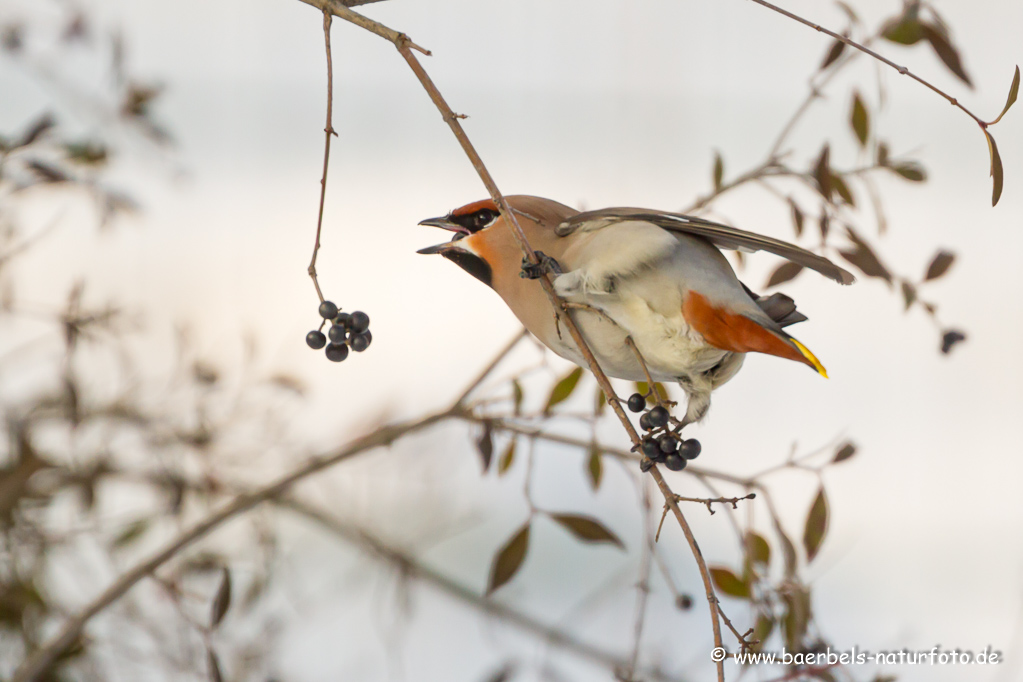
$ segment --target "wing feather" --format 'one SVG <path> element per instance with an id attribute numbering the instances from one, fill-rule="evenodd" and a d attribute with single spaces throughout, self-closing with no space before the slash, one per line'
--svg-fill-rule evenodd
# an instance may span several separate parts
<path id="1" fill-rule="evenodd" d="M 828 259 L 784 241 L 749 232 L 701 218 L 673 213 L 652 211 L 648 209 L 622 207 L 603 209 L 579 213 L 562 222 L 554 232 L 563 237 L 580 230 L 590 231 L 623 221 L 643 221 L 653 223 L 666 230 L 702 236 L 719 248 L 732 250 L 753 251 L 764 250 L 816 271 L 842 284 L 850 284 L 856 280 L 854 276 Z"/>

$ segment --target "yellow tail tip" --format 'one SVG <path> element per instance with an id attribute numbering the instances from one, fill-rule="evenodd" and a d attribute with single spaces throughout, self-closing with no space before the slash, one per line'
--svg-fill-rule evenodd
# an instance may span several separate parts
<path id="1" fill-rule="evenodd" d="M 811 364 L 816 371 L 825 378 L 828 378 L 827 371 L 813 353 L 797 340 L 790 337 L 790 339 L 800 352 Z"/>

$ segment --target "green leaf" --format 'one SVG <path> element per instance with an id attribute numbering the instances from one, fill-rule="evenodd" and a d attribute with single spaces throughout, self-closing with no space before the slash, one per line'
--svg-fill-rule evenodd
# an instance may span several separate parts
<path id="1" fill-rule="evenodd" d="M 820 487 L 808 514 L 803 535 L 803 543 L 807 556 L 807 561 L 811 562 L 817 554 L 823 542 L 827 531 L 829 520 L 829 510 L 824 488 Z"/>
<path id="2" fill-rule="evenodd" d="M 856 205 L 855 199 L 850 189 L 840 174 L 832 174 L 831 179 L 831 183 L 834 189 L 846 204 L 852 207 Z"/>
<path id="3" fill-rule="evenodd" d="M 544 415 L 549 414 L 553 407 L 567 399 L 572 393 L 576 387 L 582 375 L 582 367 L 577 367 L 559 380 L 553 388 L 544 409 Z"/>
<path id="4" fill-rule="evenodd" d="M 211 608 L 211 628 L 216 628 L 226 614 L 231 604 L 231 575 L 229 570 L 226 566 L 221 568 L 221 581 L 213 600 Z"/>
<path id="5" fill-rule="evenodd" d="M 66 143 L 64 146 L 65 152 L 71 161 L 85 165 L 101 165 L 107 160 L 108 154 L 106 148 L 102 144 L 90 141 L 76 143 Z"/>
<path id="6" fill-rule="evenodd" d="M 792 280 L 802 272 L 804 266 L 788 261 L 786 261 L 776 268 L 770 276 L 764 287 L 770 288 Z"/>
<path id="7" fill-rule="evenodd" d="M 509 581 L 520 569 L 528 550 L 530 531 L 530 525 L 528 521 L 523 527 L 519 529 L 497 553 L 492 563 L 488 585 L 486 592 L 488 595 Z"/>
<path id="8" fill-rule="evenodd" d="M 484 473 L 488 471 L 492 460 L 493 450 L 492 424 L 490 420 L 484 420 L 483 425 L 483 431 L 476 444 L 482 463 Z"/>
<path id="9" fill-rule="evenodd" d="M 999 122 L 1004 115 L 1015 102 L 1018 96 L 1020 84 L 1020 69 L 1017 64 L 1014 75 L 1005 106 L 997 118 L 990 122 L 988 125 L 993 125 Z"/>
<path id="10" fill-rule="evenodd" d="M 771 554 L 770 546 L 765 538 L 754 531 L 747 531 L 745 538 L 745 544 L 747 555 L 754 564 L 769 565 Z"/>
<path id="11" fill-rule="evenodd" d="M 926 180 L 926 172 L 920 165 L 914 162 L 903 162 L 889 166 L 893 171 L 905 179 L 914 182 L 922 182 Z"/>
<path id="12" fill-rule="evenodd" d="M 804 222 L 804 215 L 796 202 L 789 196 L 788 201 L 790 205 L 791 213 L 795 235 L 799 238 L 803 232 Z"/>
<path id="13" fill-rule="evenodd" d="M 909 309 L 917 299 L 917 293 L 914 285 L 907 281 L 903 280 L 901 283 L 902 292 L 905 304 L 905 310 L 908 311 Z"/>
<path id="14" fill-rule="evenodd" d="M 810 606 L 810 595 L 806 588 L 795 583 L 782 595 L 782 599 L 786 605 L 787 611 L 783 619 L 786 647 L 792 650 L 802 650 L 802 640 L 806 633 L 810 618 L 811 611 Z"/>
<path id="15" fill-rule="evenodd" d="M 990 174 L 993 180 L 992 206 L 997 205 L 1001 195 L 1003 187 L 1003 171 L 1001 159 L 993 136 L 986 130 L 984 132 L 988 143 L 991 160 L 991 167 Z"/>
<path id="16" fill-rule="evenodd" d="M 882 37 L 892 42 L 903 45 L 912 45 L 923 39 L 923 28 L 918 19 L 918 3 L 907 6 L 906 12 L 898 19 L 887 22 L 882 30 Z"/>
<path id="17" fill-rule="evenodd" d="M 659 382 L 654 382 L 654 389 L 661 399 L 667 401 L 669 397 L 667 390 L 663 384 Z M 639 381 L 635 383 L 636 391 L 642 395 L 646 396 L 650 390 L 649 385 L 643 381 Z"/>
<path id="18" fill-rule="evenodd" d="M 825 144 L 814 166 L 813 175 L 817 183 L 818 190 L 823 197 L 830 203 L 832 194 L 832 186 L 831 182 L 832 174 L 830 168 L 830 154 L 829 145 Z"/>
<path id="19" fill-rule="evenodd" d="M 972 83 L 962 64 L 961 58 L 958 52 L 952 44 L 946 32 L 939 26 L 921 22 L 921 29 L 923 37 L 929 42 L 937 55 L 949 70 L 969 86 L 972 87 Z"/>
<path id="20" fill-rule="evenodd" d="M 587 471 L 591 487 L 596 492 L 599 488 L 602 480 L 603 472 L 603 464 L 602 453 L 595 443 L 591 445 L 587 460 Z"/>
<path id="21" fill-rule="evenodd" d="M 514 414 L 516 416 L 520 416 L 524 395 L 521 385 L 517 379 L 513 379 L 512 382 Z"/>
<path id="22" fill-rule="evenodd" d="M 129 524 L 113 541 L 113 547 L 118 548 L 122 548 L 138 540 L 148 529 L 151 523 L 151 519 L 145 518 L 141 518 Z"/>
<path id="23" fill-rule="evenodd" d="M 770 615 L 763 613 L 759 613 L 756 619 L 752 636 L 758 643 L 753 646 L 753 651 L 760 651 L 773 631 L 775 623 L 774 619 Z"/>
<path id="24" fill-rule="evenodd" d="M 711 567 L 709 570 L 713 582 L 717 589 L 724 594 L 741 599 L 749 599 L 751 595 L 749 584 L 743 581 L 733 572 L 728 567 Z"/>
<path id="25" fill-rule="evenodd" d="M 591 543 L 610 543 L 624 550 L 624 545 L 620 539 L 597 520 L 587 516 L 571 514 L 551 514 L 551 518 L 572 533 L 577 539 Z"/>
<path id="26" fill-rule="evenodd" d="M 598 387 L 596 393 L 594 407 L 594 416 L 598 417 L 602 416 L 606 409 L 608 403 L 605 395 L 602 389 Z"/>
<path id="27" fill-rule="evenodd" d="M 876 163 L 880 166 L 887 166 L 889 163 L 889 159 L 890 155 L 888 146 L 886 142 L 880 142 L 877 147 Z"/>
<path id="28" fill-rule="evenodd" d="M 846 43 L 836 39 L 830 47 L 826 55 L 819 68 L 820 72 L 826 69 L 831 65 L 840 57 L 846 47 Z"/>
<path id="29" fill-rule="evenodd" d="M 514 461 L 516 450 L 517 439 L 512 438 L 499 460 L 498 467 L 498 472 L 499 476 L 503 476 L 511 467 Z"/>
<path id="30" fill-rule="evenodd" d="M 832 463 L 838 463 L 844 461 L 853 457 L 857 450 L 855 444 L 851 442 L 846 442 L 837 450 L 832 460 Z"/>
<path id="31" fill-rule="evenodd" d="M 869 137 L 869 113 L 858 91 L 854 90 L 852 107 L 850 117 L 850 124 L 861 146 L 865 147 Z"/>
<path id="32" fill-rule="evenodd" d="M 929 281 L 940 277 L 945 274 L 953 263 L 955 258 L 954 254 L 945 250 L 941 250 L 935 255 L 927 269 L 925 277 L 925 281 Z"/>
<path id="33" fill-rule="evenodd" d="M 715 192 L 719 192 L 722 186 L 724 169 L 723 160 L 719 152 L 715 150 L 715 155 L 713 169 L 713 184 Z"/>

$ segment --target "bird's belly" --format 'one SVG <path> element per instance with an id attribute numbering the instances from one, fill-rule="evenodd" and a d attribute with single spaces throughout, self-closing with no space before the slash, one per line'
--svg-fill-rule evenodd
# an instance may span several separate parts
<path id="1" fill-rule="evenodd" d="M 626 342 L 627 335 L 634 340 L 653 378 L 658 381 L 673 381 L 705 372 L 719 363 L 728 352 L 709 346 L 701 336 L 689 327 L 681 313 L 681 304 L 677 314 L 665 315 L 654 310 L 640 297 L 623 296 L 613 301 L 605 301 L 600 307 L 604 314 L 577 309 L 571 312 L 604 372 L 616 378 L 637 381 L 646 380 L 646 375 L 635 353 Z M 562 330 L 561 348 L 553 348 L 560 355 L 580 364 L 586 363 L 566 332 Z"/>

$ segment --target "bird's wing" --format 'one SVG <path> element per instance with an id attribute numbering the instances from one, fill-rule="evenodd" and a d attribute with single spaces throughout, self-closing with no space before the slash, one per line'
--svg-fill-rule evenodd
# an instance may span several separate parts
<path id="1" fill-rule="evenodd" d="M 764 250 L 816 271 L 842 284 L 850 284 L 856 280 L 851 273 L 823 257 L 792 244 L 766 236 L 760 235 L 697 217 L 645 209 L 623 207 L 603 209 L 576 214 L 559 224 L 555 231 L 560 236 L 564 237 L 579 231 L 590 231 L 623 221 L 642 221 L 655 224 L 668 231 L 692 234 L 702 236 L 719 248 L 746 251 Z"/>

